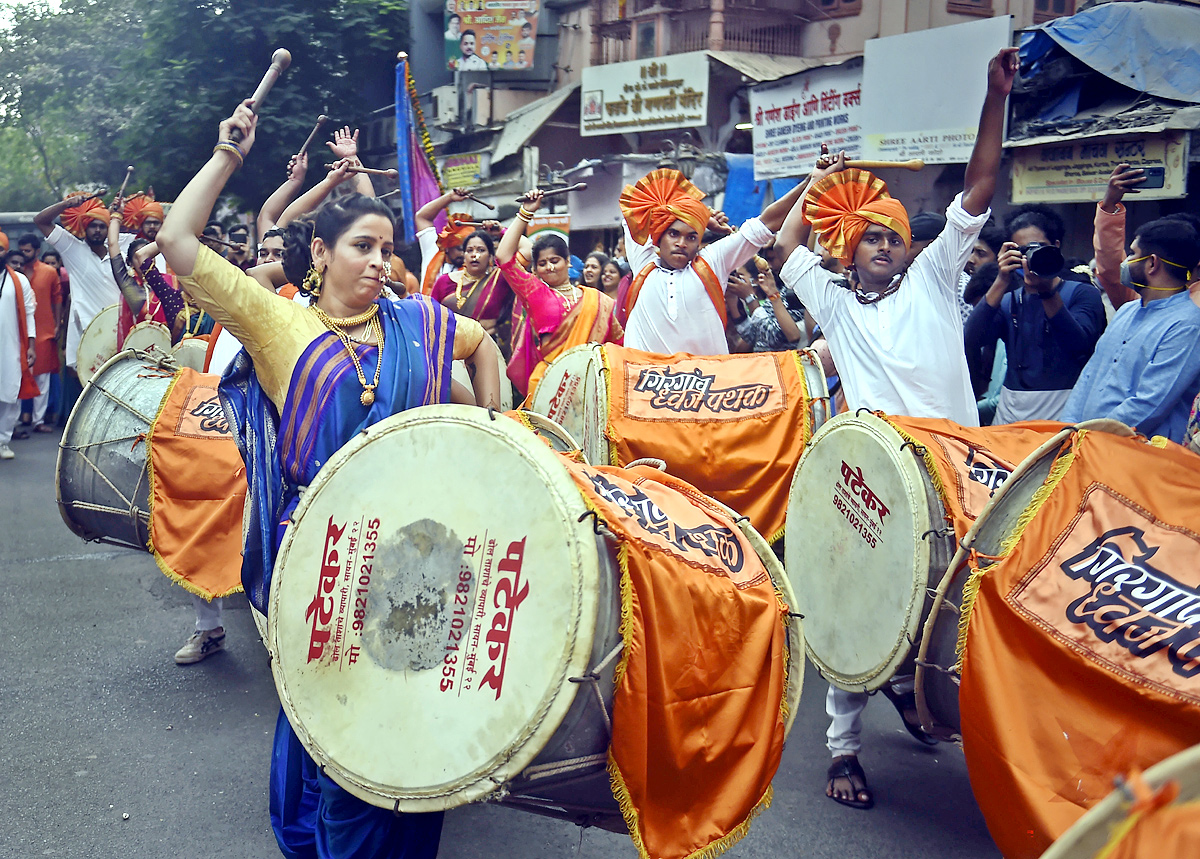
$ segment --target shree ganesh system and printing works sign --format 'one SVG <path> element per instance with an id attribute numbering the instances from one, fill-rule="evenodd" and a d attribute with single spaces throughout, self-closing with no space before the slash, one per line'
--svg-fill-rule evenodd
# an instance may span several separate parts
<path id="1" fill-rule="evenodd" d="M 709 77 L 709 58 L 704 51 L 645 60 L 611 64 L 585 68 L 582 75 L 581 136 L 595 136 L 626 132 L 707 126 L 707 100 Z"/>

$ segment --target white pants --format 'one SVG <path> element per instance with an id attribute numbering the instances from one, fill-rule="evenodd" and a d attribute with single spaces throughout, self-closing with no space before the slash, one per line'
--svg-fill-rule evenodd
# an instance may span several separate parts
<path id="1" fill-rule="evenodd" d="M 14 428 L 20 416 L 21 406 L 19 401 L 9 403 L 0 401 L 0 445 L 6 445 L 11 442 Z"/>
<path id="2" fill-rule="evenodd" d="M 191 593 L 192 600 L 196 614 L 195 629 L 202 632 L 223 627 L 222 614 L 223 598 L 215 598 L 210 602 L 202 597 Z"/>
<path id="3" fill-rule="evenodd" d="M 50 391 L 51 373 L 46 373 L 35 376 L 35 381 L 41 393 L 33 400 L 33 406 L 32 425 L 35 427 L 41 425 L 44 421 L 45 415 L 49 400 Z"/>
<path id="4" fill-rule="evenodd" d="M 827 731 L 827 746 L 834 758 L 843 755 L 857 755 L 861 750 L 862 713 L 866 706 L 869 695 L 865 693 L 850 692 L 830 685 L 826 700 L 826 711 L 832 722 Z M 905 694 L 914 690 L 915 676 L 908 674 L 894 676 L 888 683 L 894 693 Z"/>

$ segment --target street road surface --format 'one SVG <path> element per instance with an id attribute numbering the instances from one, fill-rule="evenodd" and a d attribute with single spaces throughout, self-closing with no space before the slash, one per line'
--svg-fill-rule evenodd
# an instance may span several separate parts
<path id="1" fill-rule="evenodd" d="M 276 859 L 280 856 L 269 826 L 267 800 L 270 745 L 279 707 L 266 656 L 243 599 L 226 611 L 227 651 L 193 666 L 176 666 L 171 657 L 190 632 L 194 619 L 188 595 L 159 572 L 150 554 L 79 541 L 64 525 L 56 509 L 54 479 L 57 435 L 39 435 L 12 445 L 18 459 L 0 463 L 0 684 L 0 732 L 5 788 L 0 793 L 0 857 L 203 857 L 207 859 Z M 998 859 L 972 795 L 961 752 L 953 746 L 922 747 L 909 737 L 889 703 L 876 697 L 866 711 L 863 762 L 876 795 L 876 808 L 866 812 L 844 808 L 825 798 L 824 686 L 810 667 L 796 723 L 774 782 L 775 802 L 752 825 L 749 835 L 726 854 L 731 859 L 798 857 L 869 859 Z M 559 859 L 637 859 L 629 838 L 495 806 L 476 805 L 446 814 L 441 859 Z"/>

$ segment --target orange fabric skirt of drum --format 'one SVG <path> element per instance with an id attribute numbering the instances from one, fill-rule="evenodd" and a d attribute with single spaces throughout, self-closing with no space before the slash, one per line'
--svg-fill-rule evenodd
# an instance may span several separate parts
<path id="1" fill-rule="evenodd" d="M 1078 432 L 1009 536 L 1002 558 L 970 582 L 963 608 L 968 615 L 960 692 L 963 742 L 971 783 L 994 840 L 1006 858 L 1037 857 L 1087 810 L 1112 790 L 1113 776 L 1152 765 L 1200 741 L 1200 457 L 1175 444 L 1085 430 Z"/>
<path id="2" fill-rule="evenodd" d="M 782 755 L 786 713 L 784 690 L 787 684 L 786 611 L 765 566 L 729 516 L 689 485 L 652 468 L 621 469 L 581 465 L 562 458 L 588 503 L 620 538 L 622 612 L 621 631 L 625 646 L 616 674 L 609 767 L 614 791 L 642 859 L 678 859 L 716 855 L 745 834 L 752 818 L 771 801 L 770 785 Z"/>
<path id="3" fill-rule="evenodd" d="M 688 355 L 658 356 L 608 344 L 603 352 L 609 375 L 607 435 L 612 446 L 613 464 L 625 464 L 647 456 L 665 459 L 669 472 L 702 489 L 705 493 L 749 518 L 755 529 L 771 543 L 782 536 L 791 484 L 796 465 L 814 431 L 808 391 L 796 351 L 697 357 Z"/>
<path id="4" fill-rule="evenodd" d="M 241 591 L 242 514 L 247 490 L 244 466 L 216 394 L 219 377 L 185 368 L 177 373 L 154 421 L 148 441 L 150 468 L 150 548 L 162 572 L 187 590 L 209 600 Z"/>

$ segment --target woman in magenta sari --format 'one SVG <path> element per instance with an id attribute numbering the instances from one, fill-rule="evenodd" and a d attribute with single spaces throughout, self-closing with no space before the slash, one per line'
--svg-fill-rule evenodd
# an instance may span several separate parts
<path id="1" fill-rule="evenodd" d="M 614 316 L 614 301 L 600 290 L 581 288 L 571 283 L 568 276 L 569 250 L 561 237 L 554 235 L 538 238 L 533 244 L 532 255 L 536 275 L 525 271 L 516 261 L 517 250 L 525 229 L 540 205 L 544 192 L 534 189 L 526 193 L 526 200 L 513 223 L 505 232 L 496 253 L 500 268 L 519 300 L 514 306 L 513 351 L 508 366 L 508 376 L 516 388 L 527 397 L 531 395 L 549 363 L 569 348 L 587 343 L 622 343 L 623 330 Z"/>
<path id="2" fill-rule="evenodd" d="M 246 465 L 248 491 L 242 579 L 248 598 L 265 613 L 275 555 L 302 488 L 310 484 L 323 464 L 356 433 L 401 410 L 450 400 L 451 360 L 462 359 L 475 366 L 475 397 L 481 405 L 499 405 L 499 366 L 480 326 L 421 296 L 395 302 L 381 298 L 394 242 L 391 212 L 378 200 L 354 194 L 325 204 L 314 216 L 310 269 L 304 287 L 315 299 L 308 309 L 268 290 L 197 241 L 223 186 L 252 147 L 257 119 L 245 101 L 222 126 L 213 156 L 180 194 L 157 239 L 188 298 L 213 315 L 245 347 L 221 380 L 220 395 Z M 348 859 L 352 857 L 407 858 L 436 856 L 442 814 L 398 815 L 360 801 L 319 772 L 282 713 L 277 722 L 270 781 L 271 823 L 283 855 L 297 859 Z M 231 140 L 235 128 L 243 137 L 236 143 Z"/>
<path id="3" fill-rule="evenodd" d="M 511 355 L 510 330 L 512 291 L 502 272 L 494 265 L 495 249 L 494 238 L 487 232 L 481 229 L 471 233 L 463 242 L 463 264 L 460 269 L 440 275 L 434 285 L 430 296 L 457 314 L 475 319 L 496 342 L 506 360 Z"/>

